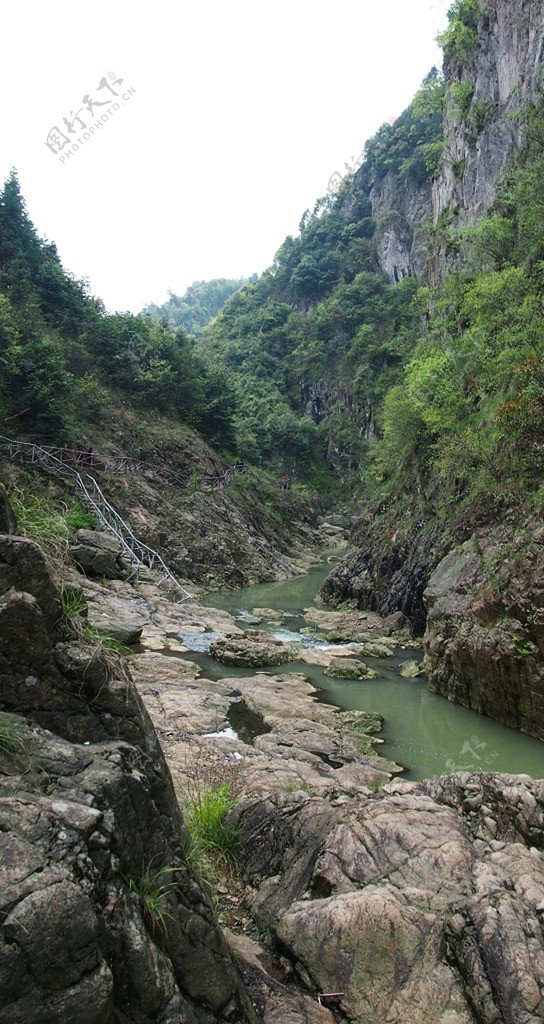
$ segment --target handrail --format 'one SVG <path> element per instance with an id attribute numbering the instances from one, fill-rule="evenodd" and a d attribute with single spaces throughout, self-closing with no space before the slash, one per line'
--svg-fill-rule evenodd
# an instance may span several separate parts
<path id="1" fill-rule="evenodd" d="M 192 599 L 192 595 L 181 586 L 164 561 L 160 554 L 137 538 L 113 506 L 109 503 L 94 477 L 86 472 L 86 484 L 79 472 L 48 451 L 33 443 L 13 440 L 0 435 L 0 452 L 6 453 L 11 460 L 18 456 L 31 463 L 40 467 L 55 476 L 73 481 L 84 502 L 91 510 L 102 527 L 117 538 L 129 560 L 135 567 L 135 575 L 142 566 L 162 576 L 158 583 L 160 587 L 167 579 L 182 596 L 182 600 Z"/>

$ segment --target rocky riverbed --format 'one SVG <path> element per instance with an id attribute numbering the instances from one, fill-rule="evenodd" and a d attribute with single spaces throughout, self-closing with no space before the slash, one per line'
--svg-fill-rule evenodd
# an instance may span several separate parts
<path id="1" fill-rule="evenodd" d="M 149 580 L 100 582 L 73 575 L 71 586 L 87 601 L 87 620 L 96 631 L 132 643 L 133 656 L 112 676 L 100 651 L 81 642 L 61 613 L 58 595 L 37 548 L 20 538 L 4 538 L 0 617 L 2 703 L 23 745 L 0 763 L 0 865 L 4 878 L 0 956 L 0 1023 L 165 1024 L 230 1021 L 234 1024 L 329 1024 L 343 1020 L 361 1024 L 530 1024 L 544 1020 L 544 783 L 522 776 L 459 773 L 418 783 L 403 780 L 398 766 L 380 755 L 380 715 L 345 711 L 319 701 L 306 675 L 269 662 L 290 644 L 244 630 L 228 613 L 189 602 L 174 603 Z M 239 873 L 218 887 L 219 923 L 184 857 L 186 834 L 179 812 L 196 794 L 227 782 L 237 802 L 229 817 L 240 833 Z M 329 663 L 376 657 L 396 639 L 392 626 L 373 614 L 316 611 L 310 629 L 344 641 L 343 647 L 316 652 Z M 149 914 L 140 880 L 155 864 L 167 872 L 175 865 L 163 926 Z M 205 679 L 188 646 L 211 647 L 214 637 L 218 659 L 233 651 L 247 673 L 221 677 L 222 661 L 216 660 L 218 679 Z"/>
<path id="2" fill-rule="evenodd" d="M 153 719 L 182 805 L 196 785 L 229 781 L 239 801 L 231 814 L 241 831 L 243 873 L 239 912 L 228 940 L 246 978 L 253 978 L 255 1000 L 260 991 L 264 1021 L 331 1021 L 339 1017 L 360 1024 L 428 1024 L 464 1024 L 506 1022 L 526 1024 L 544 1020 L 544 946 L 544 784 L 522 776 L 461 773 L 422 783 L 403 782 L 397 765 L 379 756 L 379 721 L 316 702 L 314 689 L 305 677 L 278 667 L 239 678 L 206 680 L 180 650 L 170 653 L 164 649 L 139 653 L 130 661 L 137 687 Z M 232 638 L 251 666 L 252 645 L 264 644 L 265 636 L 249 637 L 223 612 L 190 604 L 173 607 L 144 584 L 139 589 L 154 609 L 151 621 L 143 625 L 142 644 L 170 643 L 168 635 L 205 631 Z M 315 611 L 311 625 L 322 635 L 367 646 L 346 646 L 342 657 L 383 652 L 391 625 L 374 614 Z M 253 714 L 254 741 L 246 744 L 228 732 L 233 698 Z M 280 995 L 305 990 L 315 1001 L 300 1003 L 290 1018 Z M 317 652 L 330 663 L 331 651 Z"/>

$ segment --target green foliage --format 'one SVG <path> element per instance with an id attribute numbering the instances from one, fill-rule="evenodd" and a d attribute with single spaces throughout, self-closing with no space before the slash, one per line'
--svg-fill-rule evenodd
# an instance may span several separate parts
<path id="1" fill-rule="evenodd" d="M 0 755 L 10 759 L 16 758 L 26 752 L 26 743 L 21 731 L 20 727 L 16 724 L 11 716 L 0 712 Z"/>
<path id="2" fill-rule="evenodd" d="M 75 619 L 86 615 L 87 609 L 87 603 L 84 596 L 80 592 L 76 591 L 68 585 L 63 585 L 61 589 L 61 604 L 63 612 L 69 619 Z"/>
<path id="3" fill-rule="evenodd" d="M 444 86 L 441 74 L 434 67 L 424 80 L 412 103 L 392 125 L 386 122 L 365 146 L 366 163 L 376 181 L 380 181 L 389 172 L 411 176 L 419 184 L 433 176 L 438 166 L 443 146 L 443 110 Z"/>
<path id="4" fill-rule="evenodd" d="M 185 821 L 190 834 L 193 846 L 201 853 L 224 865 L 232 864 L 236 861 L 238 849 L 238 831 L 234 826 L 224 822 L 225 813 L 237 803 L 230 795 L 231 789 L 228 783 L 211 789 L 205 789 L 196 802 L 190 804 L 185 813 Z"/>
<path id="5" fill-rule="evenodd" d="M 67 525 L 65 509 L 58 509 L 58 506 L 44 497 L 38 498 L 28 492 L 25 488 L 18 487 L 10 491 L 9 499 L 17 520 L 17 526 L 20 532 L 38 543 L 47 554 L 57 557 L 65 552 L 70 535 L 70 531 Z"/>
<path id="6" fill-rule="evenodd" d="M 98 630 L 89 623 L 85 622 L 82 627 L 82 634 L 85 640 L 104 651 L 125 657 L 131 654 L 130 648 L 114 637 Z"/>
<path id="7" fill-rule="evenodd" d="M 159 929 L 166 932 L 167 918 L 171 916 L 168 910 L 168 901 L 170 896 L 175 889 L 175 882 L 164 880 L 180 869 L 178 867 L 170 866 L 160 868 L 155 871 L 151 867 L 138 876 L 122 876 L 130 894 L 134 897 L 140 909 L 143 919 L 151 933 Z"/>
<path id="8" fill-rule="evenodd" d="M 142 311 L 143 316 L 148 315 L 158 320 L 165 320 L 168 326 L 173 329 L 180 327 L 189 334 L 198 337 L 206 326 L 219 312 L 231 296 L 247 283 L 256 279 L 256 275 L 249 279 L 216 279 L 209 281 L 194 282 L 181 297 L 169 292 L 169 300 L 161 305 L 151 304 Z"/>
<path id="9" fill-rule="evenodd" d="M 446 57 L 454 58 L 463 63 L 472 56 L 476 48 L 478 40 L 477 26 L 482 10 L 479 0 L 456 0 L 448 12 L 448 26 L 438 39 Z"/>
<path id="10" fill-rule="evenodd" d="M 106 315 L 101 304 L 87 294 L 86 284 L 74 280 L 63 270 L 55 248 L 39 238 L 29 218 L 14 171 L 0 193 L 0 355 L 3 371 L 0 383 L 0 419 L 16 422 L 17 430 L 58 442 L 73 435 L 85 414 L 91 423 L 99 423 L 113 388 L 132 403 L 172 415 L 200 431 L 221 448 L 233 448 L 234 390 L 227 379 L 219 379 L 216 367 L 195 355 L 192 344 L 182 327 L 170 328 L 165 319 L 124 314 Z M 213 282 L 209 289 L 203 284 L 193 286 L 193 316 L 208 319 L 241 282 Z"/>
<path id="11" fill-rule="evenodd" d="M 466 118 L 471 106 L 474 93 L 475 84 L 472 79 L 460 79 L 452 81 L 450 89 L 450 94 L 457 113 L 461 118 Z"/>
<path id="12" fill-rule="evenodd" d="M 544 210 L 544 163 L 541 146 L 544 130 L 544 110 L 535 110 L 530 113 L 528 145 L 522 159 L 499 190 L 495 207 L 477 226 L 459 234 L 459 243 L 468 251 L 463 270 L 452 274 L 434 293 L 426 327 L 405 366 L 402 381 L 385 396 L 383 418 L 383 439 L 374 449 L 375 473 L 393 489 L 399 485 L 424 487 L 437 480 L 457 493 L 468 495 L 478 490 L 515 485 L 534 492 L 538 485 L 544 451 L 544 328 L 542 318 L 542 297 L 544 293 L 544 257 L 542 236 L 538 229 Z"/>
<path id="13" fill-rule="evenodd" d="M 89 523 L 94 521 L 84 509 L 79 501 L 71 500 L 60 504 L 44 496 L 36 496 L 24 488 L 15 488 L 9 495 L 17 520 L 19 530 L 26 536 L 34 540 L 49 554 L 55 557 L 62 557 L 66 549 L 67 543 L 75 529 L 83 522 Z"/>

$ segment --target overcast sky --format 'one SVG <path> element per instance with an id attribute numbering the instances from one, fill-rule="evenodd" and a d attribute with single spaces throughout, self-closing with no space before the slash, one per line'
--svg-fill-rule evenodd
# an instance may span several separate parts
<path id="1" fill-rule="evenodd" d="M 165 301 L 168 289 L 181 294 L 192 281 L 262 273 L 287 234 L 296 232 L 302 213 L 327 191 L 329 179 L 358 157 L 367 138 L 406 107 L 425 74 L 441 59 L 435 39 L 452 0 L 303 0 L 222 0 L 175 3 L 159 0 L 141 6 L 118 0 L 92 0 L 85 4 L 55 0 L 39 5 L 24 0 L 3 7 L 1 80 L 3 108 L 0 160 L 1 181 L 15 165 L 31 216 L 40 234 L 55 242 L 65 266 L 79 277 L 85 277 L 110 310 L 140 310 L 146 303 Z"/>

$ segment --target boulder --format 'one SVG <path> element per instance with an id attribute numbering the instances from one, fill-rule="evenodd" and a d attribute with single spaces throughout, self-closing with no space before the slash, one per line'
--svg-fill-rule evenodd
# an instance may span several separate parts
<path id="1" fill-rule="evenodd" d="M 244 801 L 230 814 L 239 827 L 244 877 L 252 888 L 251 909 L 262 934 L 277 943 L 311 991 L 338 993 L 340 1015 L 356 1024 L 471 1024 L 475 1022 L 535 1022 L 543 1020 L 544 943 L 542 929 L 544 870 L 544 782 L 516 776 L 460 773 L 418 783 L 395 780 L 371 796 L 336 803 L 298 793 Z"/>
<path id="2" fill-rule="evenodd" d="M 141 637 L 143 628 L 143 624 L 123 622 L 118 622 L 111 620 L 103 620 L 93 623 L 93 628 L 102 636 L 111 638 L 126 646 L 129 646 L 138 643 Z"/>
<path id="3" fill-rule="evenodd" d="M 283 621 L 285 617 L 285 614 L 282 610 L 264 607 L 260 608 L 252 608 L 252 616 L 261 620 L 265 619 L 271 621 Z M 246 622 L 248 621 L 246 617 Z"/>
<path id="4" fill-rule="evenodd" d="M 325 668 L 324 673 L 327 677 L 360 680 L 380 678 L 380 673 L 368 667 L 364 661 L 354 658 L 339 657 L 341 658 L 333 658 L 327 668 Z"/>
<path id="5" fill-rule="evenodd" d="M 281 665 L 294 659 L 295 653 L 289 648 L 266 633 L 256 632 L 252 634 L 242 633 L 227 633 L 210 644 L 210 654 L 223 664 L 231 666 L 260 667 Z"/>
<path id="6" fill-rule="evenodd" d="M 117 539 L 106 532 L 81 529 L 75 533 L 75 542 L 69 547 L 69 553 L 77 565 L 83 572 L 92 576 L 99 576 L 111 579 L 124 579 L 127 574 L 126 566 L 122 563 L 123 547 Z"/>
<path id="7" fill-rule="evenodd" d="M 411 624 L 409 618 L 400 611 L 396 611 L 384 618 L 382 626 L 384 633 L 389 636 L 400 631 L 406 631 L 411 632 Z"/>
<path id="8" fill-rule="evenodd" d="M 6 489 L 4 485 L 0 482 L 0 534 L 17 534 L 17 525 L 16 518 L 8 498 Z"/>
<path id="9" fill-rule="evenodd" d="M 157 737 L 127 672 L 104 661 L 99 650 L 70 635 L 63 621 L 64 641 L 58 642 L 55 617 L 60 601 L 35 543 L 3 535 L 4 575 L 0 606 L 0 700 L 4 741 L 0 746 L 0 1024 L 73 1024 L 112 1024 L 116 1021 L 137 1021 L 141 1024 L 207 1024 L 216 1021 L 256 1024 L 256 1017 L 215 919 L 213 908 L 184 857 L 188 837 Z"/>
<path id="10" fill-rule="evenodd" d="M 390 644 L 377 640 L 376 641 L 364 642 L 360 649 L 363 656 L 366 656 L 378 658 L 388 658 L 394 656 L 394 649 Z"/>
<path id="11" fill-rule="evenodd" d="M 399 674 L 404 678 L 414 679 L 423 675 L 424 673 L 423 664 L 412 659 L 403 662 L 399 669 Z"/>

